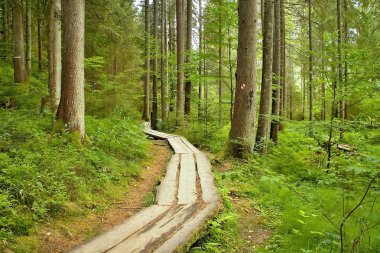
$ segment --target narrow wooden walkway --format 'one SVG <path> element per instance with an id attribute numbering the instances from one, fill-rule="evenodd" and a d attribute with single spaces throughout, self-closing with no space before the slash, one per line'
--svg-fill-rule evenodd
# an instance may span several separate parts
<path id="1" fill-rule="evenodd" d="M 175 153 L 168 164 L 166 174 L 158 189 L 155 204 L 141 211 L 128 219 L 123 223 L 83 244 L 69 251 L 71 253 L 126 253 L 149 252 L 164 253 L 184 251 L 191 245 L 199 232 L 216 211 L 218 206 L 218 196 L 213 177 L 210 164 L 206 156 L 183 137 L 159 132 L 151 129 L 149 124 L 145 124 L 144 130 L 146 134 L 155 138 L 167 140 Z"/>

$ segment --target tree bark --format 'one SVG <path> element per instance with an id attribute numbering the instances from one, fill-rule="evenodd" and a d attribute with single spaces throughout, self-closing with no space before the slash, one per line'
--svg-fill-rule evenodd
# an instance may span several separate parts
<path id="1" fill-rule="evenodd" d="M 3 38 L 2 36 L 3 42 L 3 58 L 5 59 L 7 58 L 8 50 L 7 51 L 8 47 L 9 27 L 9 16 L 8 1 L 3 1 Z"/>
<path id="2" fill-rule="evenodd" d="M 184 0 L 176 0 L 176 10 L 177 32 L 177 102 L 176 121 L 176 125 L 180 127 L 183 123 L 184 117 L 184 101 L 183 97 L 184 75 L 184 51 L 185 43 L 184 39 L 185 39 L 184 35 L 185 31 L 184 5 Z"/>
<path id="3" fill-rule="evenodd" d="M 151 121 L 152 129 L 157 129 L 157 121 L 158 109 L 157 92 L 158 94 L 157 83 L 158 80 L 157 75 L 158 70 L 157 66 L 158 64 L 157 58 L 158 60 L 157 53 L 158 29 L 158 6 L 157 0 L 153 0 L 153 52 L 152 81 L 153 82 L 152 105 L 152 116 Z"/>
<path id="4" fill-rule="evenodd" d="M 219 0 L 218 3 L 219 10 L 218 15 L 218 101 L 218 120 L 220 127 L 222 123 L 222 74 L 222 21 L 221 8 L 222 8 L 221 4 L 221 0 Z"/>
<path id="5" fill-rule="evenodd" d="M 269 130 L 269 121 L 271 101 L 272 85 L 272 68 L 273 46 L 273 19 L 274 15 L 273 4 L 273 0 L 264 0 L 264 10 L 263 17 L 264 15 L 263 26 L 263 52 L 262 75 L 261 95 L 259 116 L 257 133 L 256 140 L 256 149 L 262 153 L 267 153 L 267 145 Z"/>
<path id="6" fill-rule="evenodd" d="M 281 81 L 281 74 L 280 76 L 281 68 L 281 44 L 280 23 L 281 25 L 280 18 L 280 0 L 275 0 L 274 7 L 274 24 L 273 55 L 273 62 L 272 69 L 273 73 L 272 88 L 273 88 L 272 95 L 272 116 L 273 118 L 271 122 L 271 129 L 270 134 L 271 140 L 277 143 L 278 141 L 279 121 L 280 93 L 281 89 L 280 85 Z"/>
<path id="7" fill-rule="evenodd" d="M 257 0 L 239 0 L 238 5 L 238 45 L 237 60 L 236 83 L 236 87 L 234 113 L 230 133 L 230 148 L 231 154 L 235 157 L 242 158 L 253 152 L 255 137 L 256 105 L 256 63 L 257 27 Z"/>
<path id="8" fill-rule="evenodd" d="M 193 5 L 192 0 L 187 0 L 187 17 L 186 38 L 186 64 L 187 68 L 186 73 L 185 96 L 185 115 L 189 115 L 191 111 L 191 100 L 192 86 L 190 74 L 191 53 L 192 47 L 192 19 Z"/>
<path id="9" fill-rule="evenodd" d="M 26 62 L 27 70 L 29 75 L 31 74 L 32 66 L 32 33 L 31 28 L 32 30 L 32 24 L 31 19 L 32 21 L 31 4 L 31 0 L 26 0 L 26 45 Z"/>
<path id="10" fill-rule="evenodd" d="M 38 68 L 39 72 L 42 72 L 43 68 L 42 59 L 42 16 L 41 18 L 42 13 L 41 4 L 39 0 L 38 2 L 37 9 L 38 9 L 37 28 L 37 38 L 38 56 Z"/>
<path id="11" fill-rule="evenodd" d="M 14 57 L 13 61 L 14 65 L 14 79 L 15 83 L 23 82 L 27 80 L 26 66 L 24 46 L 24 32 L 23 27 L 22 4 L 22 0 L 13 0 L 13 29 L 14 51 Z"/>
<path id="12" fill-rule="evenodd" d="M 199 27 L 198 31 L 199 41 L 198 50 L 199 56 L 198 71 L 199 77 L 203 76 L 202 75 L 202 69 L 203 67 L 202 62 L 203 64 L 202 57 L 202 45 L 203 41 L 202 34 L 202 0 L 198 0 L 198 19 Z M 202 82 L 201 78 L 199 79 L 198 92 L 198 117 L 199 119 L 202 115 Z"/>
<path id="13" fill-rule="evenodd" d="M 280 117 L 286 117 L 287 115 L 287 93 L 286 72 L 286 40 L 285 19 L 285 11 L 284 0 L 280 0 L 280 34 L 281 40 L 280 38 L 281 52 L 281 68 L 280 75 L 281 96 L 280 103 L 281 101 L 280 112 Z M 282 128 L 282 124 L 280 122 L 280 129 Z"/>
<path id="14" fill-rule="evenodd" d="M 166 63 L 167 41 L 167 36 L 166 15 L 166 0 L 162 0 L 161 11 L 161 72 L 161 113 L 162 121 L 164 125 L 167 121 L 167 113 L 166 92 L 166 73 L 167 75 L 166 69 L 167 61 Z"/>
<path id="15" fill-rule="evenodd" d="M 145 0 L 145 45 L 144 50 L 145 60 L 145 64 L 144 69 L 145 67 L 144 84 L 144 102 L 143 115 L 142 117 L 144 121 L 149 121 L 150 117 L 149 103 L 150 83 L 150 54 L 149 45 L 150 41 L 149 36 L 150 25 L 149 10 L 149 0 Z"/>
<path id="16" fill-rule="evenodd" d="M 84 141 L 85 135 L 85 116 L 84 83 L 84 48 L 85 26 L 85 0 L 64 0 L 62 3 L 62 25 L 63 31 L 62 76 L 62 84 L 61 97 L 58 112 L 58 118 L 64 122 L 71 132 L 78 133 L 82 141 Z"/>
<path id="17" fill-rule="evenodd" d="M 309 27 L 308 25 L 309 31 L 309 116 L 310 126 L 310 130 L 312 129 L 313 113 L 313 90 L 314 92 L 313 83 L 313 43 L 312 24 L 312 9 L 311 0 L 308 0 L 308 15 Z"/>
<path id="18" fill-rule="evenodd" d="M 48 61 L 49 83 L 50 107 L 54 114 L 58 107 L 60 99 L 61 91 L 61 73 L 62 69 L 61 56 L 61 27 L 60 23 L 61 9 L 61 0 L 50 0 L 49 23 L 49 30 L 48 53 Z"/>

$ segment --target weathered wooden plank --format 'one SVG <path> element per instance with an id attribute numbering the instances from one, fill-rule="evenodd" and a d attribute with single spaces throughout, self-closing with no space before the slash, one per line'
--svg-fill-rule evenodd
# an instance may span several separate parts
<path id="1" fill-rule="evenodd" d="M 207 220 L 211 219 L 214 214 L 218 208 L 218 202 L 213 202 L 207 204 L 202 210 L 198 211 L 196 215 L 192 219 L 188 219 L 182 226 L 182 228 L 178 231 L 171 237 L 166 240 L 158 249 L 153 252 L 155 253 L 160 253 L 179 252 L 186 251 L 191 245 L 192 240 L 194 240 L 197 235 L 207 221 Z"/>
<path id="2" fill-rule="evenodd" d="M 125 240 L 129 236 L 130 236 L 137 231 L 156 218 L 164 213 L 169 210 L 169 206 L 161 206 L 153 205 L 139 212 L 125 221 L 125 222 L 115 227 L 111 230 L 105 233 L 101 234 L 97 236 L 91 240 L 69 251 L 68 253 L 97 253 L 104 252 Z"/>
<path id="3" fill-rule="evenodd" d="M 148 225 L 128 238 L 128 239 L 119 244 L 107 252 L 110 253 L 123 253 L 150 252 L 163 243 L 173 234 L 179 230 L 184 222 L 189 219 L 194 215 L 197 210 L 197 205 L 177 205 L 168 211 L 161 219 L 157 221 L 153 224 Z"/>
<path id="4" fill-rule="evenodd" d="M 183 147 L 183 145 L 181 145 L 177 138 L 173 137 L 172 138 L 168 138 L 169 143 L 170 145 L 173 149 L 176 154 L 181 154 L 188 153 L 188 150 Z"/>
<path id="5" fill-rule="evenodd" d="M 184 144 L 194 153 L 201 153 L 198 149 L 191 144 L 185 137 L 180 137 Z"/>
<path id="6" fill-rule="evenodd" d="M 196 173 L 195 162 L 192 154 L 181 154 L 180 171 L 179 179 L 178 200 L 178 204 L 190 204 L 196 202 L 197 198 L 196 183 Z"/>
<path id="7" fill-rule="evenodd" d="M 178 185 L 177 178 L 178 169 L 180 164 L 180 154 L 174 154 L 168 164 L 166 174 L 159 187 L 158 186 L 157 196 L 156 200 L 158 205 L 172 205 L 176 204 L 177 198 Z"/>
<path id="8" fill-rule="evenodd" d="M 183 142 L 181 138 L 183 137 L 174 137 L 175 139 L 179 144 L 185 152 L 186 153 L 190 154 L 194 152 Z"/>
<path id="9" fill-rule="evenodd" d="M 206 155 L 202 153 L 198 154 L 195 154 L 197 165 L 197 169 L 200 180 L 200 182 L 202 190 L 202 197 L 205 202 L 210 203 L 208 202 L 218 201 L 218 197 L 217 190 L 215 186 L 214 179 L 211 168 L 213 168 L 212 167 Z"/>

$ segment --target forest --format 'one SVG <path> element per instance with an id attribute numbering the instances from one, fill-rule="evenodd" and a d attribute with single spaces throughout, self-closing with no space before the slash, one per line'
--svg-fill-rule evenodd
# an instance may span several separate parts
<path id="1" fill-rule="evenodd" d="M 199 226 L 189 239 L 173 252 L 366 252 L 380 252 L 380 124 L 380 0 L 52 0 L 0 0 L 0 253 L 65 252 L 110 229 L 149 207 L 159 205 L 160 188 L 170 176 L 169 167 L 178 152 L 171 140 L 181 135 L 195 160 L 194 174 L 188 173 L 184 185 L 193 177 L 199 206 L 205 204 L 204 182 L 215 184 L 218 195 L 218 209 Z M 166 235 L 140 251 L 124 250 L 111 252 L 168 252 L 157 249 L 176 234 Z M 212 178 L 205 181 L 204 177 L 198 152 L 206 155 L 212 166 Z M 187 156 L 180 154 L 177 176 L 177 194 L 181 194 L 182 167 Z M 197 211 L 193 216 L 185 216 L 183 223 L 196 220 Z M 174 207 L 182 206 L 180 196 Z M 145 228 L 155 223 L 144 223 Z"/>

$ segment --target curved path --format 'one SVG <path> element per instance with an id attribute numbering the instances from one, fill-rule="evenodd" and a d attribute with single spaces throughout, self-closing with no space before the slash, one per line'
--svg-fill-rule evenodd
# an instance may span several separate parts
<path id="1" fill-rule="evenodd" d="M 183 137 L 151 130 L 150 125 L 146 123 L 143 130 L 146 134 L 155 138 L 167 140 L 175 153 L 167 165 L 167 172 L 158 189 L 155 204 L 141 211 L 128 219 L 123 223 L 83 244 L 69 251 L 71 253 L 128 253 L 147 252 L 164 253 L 184 251 L 194 242 L 198 233 L 203 227 L 206 221 L 212 217 L 218 208 L 218 197 L 210 164 L 206 156 Z"/>

